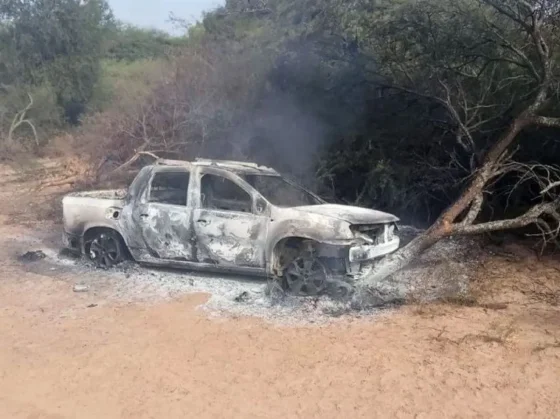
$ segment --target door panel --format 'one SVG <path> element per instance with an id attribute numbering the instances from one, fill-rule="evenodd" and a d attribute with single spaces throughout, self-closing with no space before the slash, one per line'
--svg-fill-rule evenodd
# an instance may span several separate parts
<path id="1" fill-rule="evenodd" d="M 246 213 L 206 209 L 194 209 L 193 214 L 193 224 L 197 242 L 197 258 L 199 262 L 248 267 L 264 267 L 264 242 L 267 217 Z"/>
<path id="2" fill-rule="evenodd" d="M 184 206 L 177 206 L 154 203 L 149 203 L 144 205 L 140 213 L 141 233 L 148 250 L 155 257 L 165 259 L 193 261 L 193 245 L 191 223 L 192 210 Z"/>
<path id="3" fill-rule="evenodd" d="M 225 266 L 256 267 L 261 268 L 265 267 L 265 258 L 264 243 L 268 220 L 268 216 L 253 213 L 253 195 L 239 184 L 234 175 L 230 174 L 221 175 L 216 173 L 206 172 L 199 177 L 200 191 L 200 198 L 199 205 L 193 211 L 193 226 L 197 242 L 197 252 L 196 259 L 200 262 L 220 264 Z"/>
<path id="4" fill-rule="evenodd" d="M 163 259 L 182 261 L 194 261 L 192 218 L 192 207 L 188 206 L 187 199 L 191 179 L 189 171 L 182 169 L 161 169 L 154 173 L 145 192 L 135 208 L 135 217 L 138 223 L 137 229 L 140 234 L 146 251 L 153 257 Z"/>

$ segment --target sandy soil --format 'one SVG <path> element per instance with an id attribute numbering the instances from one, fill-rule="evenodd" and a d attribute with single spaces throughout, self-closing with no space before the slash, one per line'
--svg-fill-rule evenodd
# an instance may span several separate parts
<path id="1" fill-rule="evenodd" d="M 3 167 L 4 180 L 0 188 L 0 344 L 0 418 L 291 418 L 435 418 L 557 418 L 560 406 L 560 310 L 557 305 L 560 286 L 560 261 L 538 260 L 532 255 L 492 256 L 480 266 L 476 285 L 481 302 L 505 302 L 505 310 L 482 304 L 471 307 L 448 305 L 424 305 L 407 307 L 369 318 L 339 320 L 331 325 L 281 326 L 250 317 L 210 317 L 208 312 L 198 309 L 210 296 L 184 293 L 153 301 L 106 298 L 114 284 L 97 272 L 78 271 L 59 265 L 19 263 L 17 255 L 57 236 L 56 226 L 36 221 L 48 192 L 30 195 L 32 182 Z M 97 292 L 73 293 L 73 284 L 88 282 L 99 284 Z"/>

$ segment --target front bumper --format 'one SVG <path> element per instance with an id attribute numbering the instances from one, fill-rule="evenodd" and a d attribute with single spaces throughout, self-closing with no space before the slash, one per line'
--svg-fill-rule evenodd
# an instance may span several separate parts
<path id="1" fill-rule="evenodd" d="M 361 262 L 369 261 L 374 259 L 388 254 L 398 249 L 400 244 L 400 240 L 397 236 L 390 241 L 386 243 L 375 245 L 366 245 L 351 247 L 349 250 L 349 259 L 350 263 Z"/>

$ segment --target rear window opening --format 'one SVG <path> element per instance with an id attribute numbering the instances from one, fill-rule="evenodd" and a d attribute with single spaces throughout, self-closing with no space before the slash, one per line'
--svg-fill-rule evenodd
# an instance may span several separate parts
<path id="1" fill-rule="evenodd" d="M 156 173 L 152 180 L 150 187 L 149 202 L 172 205 L 185 206 L 187 205 L 187 197 L 190 175 L 188 172 L 180 171 L 182 172 L 162 172 Z"/>

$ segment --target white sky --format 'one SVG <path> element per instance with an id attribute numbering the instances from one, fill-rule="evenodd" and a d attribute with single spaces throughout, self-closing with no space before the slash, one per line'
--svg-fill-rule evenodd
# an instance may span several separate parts
<path id="1" fill-rule="evenodd" d="M 173 32 L 173 26 L 168 21 L 170 12 L 172 12 L 178 17 L 194 22 L 202 16 L 202 12 L 211 10 L 224 3 L 226 0 L 108 0 L 111 7 L 116 18 L 126 23 L 134 24 L 141 27 L 152 28 Z"/>

